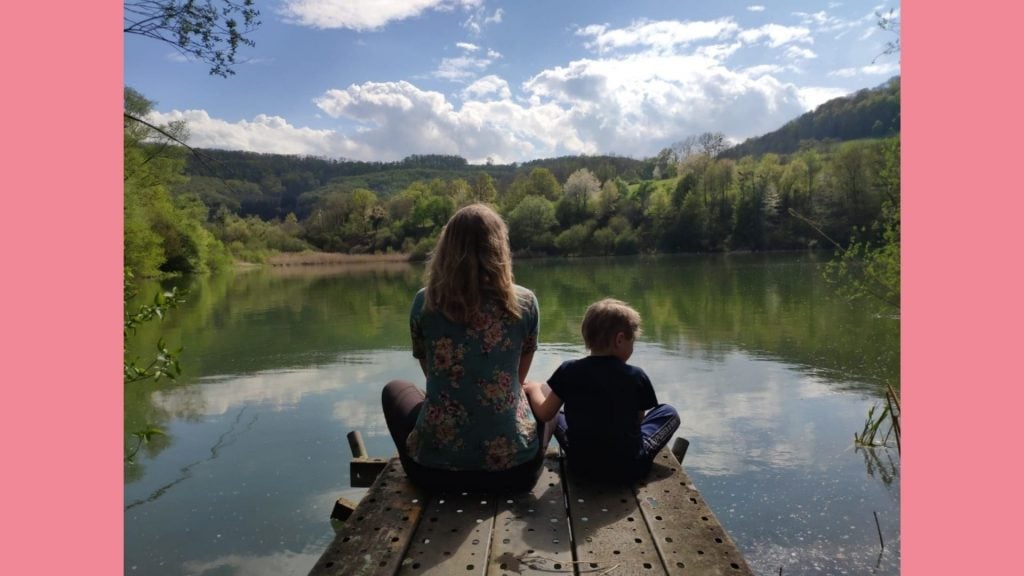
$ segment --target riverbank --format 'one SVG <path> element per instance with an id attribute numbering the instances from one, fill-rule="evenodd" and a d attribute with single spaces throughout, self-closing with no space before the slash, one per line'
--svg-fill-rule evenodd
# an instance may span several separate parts
<path id="1" fill-rule="evenodd" d="M 318 252 L 302 252 L 298 253 L 280 253 L 268 258 L 266 264 L 273 267 L 306 266 L 332 266 L 350 264 L 385 263 L 402 263 L 409 262 L 409 254 L 398 253 L 378 254 L 353 254 Z"/>

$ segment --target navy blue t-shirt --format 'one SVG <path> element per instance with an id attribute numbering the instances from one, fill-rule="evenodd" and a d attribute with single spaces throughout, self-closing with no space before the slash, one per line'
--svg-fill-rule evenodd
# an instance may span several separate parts
<path id="1" fill-rule="evenodd" d="M 567 425 L 568 459 L 571 464 L 585 468 L 615 468 L 634 462 L 641 446 L 640 425 L 643 412 L 658 405 L 653 387 L 647 375 L 642 369 L 628 364 L 613 356 L 589 356 L 581 359 L 565 361 L 547 381 L 551 389 L 563 402 Z"/>

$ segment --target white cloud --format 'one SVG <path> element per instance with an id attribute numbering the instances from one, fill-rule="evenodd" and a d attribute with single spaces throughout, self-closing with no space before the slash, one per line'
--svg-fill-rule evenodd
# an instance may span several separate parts
<path id="1" fill-rule="evenodd" d="M 463 22 L 462 26 L 470 31 L 474 35 L 480 35 L 484 27 L 491 24 L 497 24 L 502 22 L 504 13 L 503 9 L 499 8 L 491 15 L 488 17 L 485 6 L 481 6 L 471 13 L 469 17 Z"/>
<path id="2" fill-rule="evenodd" d="M 575 33 L 580 36 L 593 38 L 584 45 L 589 49 L 601 52 L 618 49 L 638 47 L 666 51 L 698 41 L 720 39 L 730 37 L 740 28 L 731 18 L 722 18 L 714 21 L 643 21 L 635 22 L 626 28 L 616 29 L 609 29 L 607 25 L 590 25 L 581 28 Z"/>
<path id="3" fill-rule="evenodd" d="M 571 154 L 616 153 L 644 157 L 687 135 L 720 130 L 733 142 L 768 132 L 831 98 L 851 91 L 847 88 L 796 85 L 782 80 L 784 74 L 800 71 L 796 64 L 818 56 L 808 27 L 771 24 L 743 31 L 729 18 L 705 22 L 637 22 L 619 30 L 603 25 L 584 26 L 575 32 L 589 48 L 606 55 L 540 70 L 515 87 L 487 70 L 502 55 L 477 42 L 457 42 L 460 55 L 443 59 L 430 77 L 463 83 L 465 87 L 449 95 L 421 88 L 407 81 L 354 83 L 345 88 L 328 90 L 313 100 L 321 113 L 340 122 L 329 129 L 291 126 L 281 118 L 263 115 L 235 123 L 212 119 L 203 111 L 173 112 L 161 120 L 186 119 L 196 145 L 373 160 L 395 160 L 414 153 L 458 154 L 475 163 L 490 158 L 499 163 Z M 834 78 L 898 73 L 898 65 L 890 63 L 834 71 Z M 738 50 L 764 54 L 763 46 L 780 47 L 787 61 L 773 61 L 762 56 L 735 67 Z"/>
<path id="4" fill-rule="evenodd" d="M 745 30 L 739 33 L 739 38 L 746 43 L 753 44 L 766 37 L 769 47 L 777 47 L 794 42 L 809 43 L 813 43 L 813 39 L 810 34 L 810 30 L 804 27 L 785 26 L 776 24 L 768 24 L 758 28 Z"/>
<path id="5" fill-rule="evenodd" d="M 485 18 L 484 23 L 501 23 L 503 18 L 504 12 L 502 8 L 498 8 L 492 16 Z"/>
<path id="6" fill-rule="evenodd" d="M 506 100 L 511 99 L 511 92 L 507 81 L 495 75 L 489 75 L 475 81 L 462 92 L 462 97 L 467 100 L 474 99 L 480 99 L 486 96 L 493 96 L 494 98 Z"/>
<path id="7" fill-rule="evenodd" d="M 829 76 L 844 78 L 848 78 L 866 75 L 894 75 L 900 73 L 900 67 L 898 63 L 894 62 L 886 62 L 884 63 L 872 64 L 860 67 L 844 68 L 830 72 Z"/>
<path id="8" fill-rule="evenodd" d="M 827 101 L 838 97 L 847 95 L 850 91 L 839 88 L 825 87 L 803 87 L 798 90 L 798 96 L 807 110 L 812 110 Z"/>
<path id="9" fill-rule="evenodd" d="M 443 59 L 437 70 L 432 73 L 432 77 L 453 81 L 464 81 L 475 76 L 489 67 L 492 62 L 491 58 L 477 58 L 469 56 L 460 56 L 462 57 L 448 58 Z"/>
<path id="10" fill-rule="evenodd" d="M 393 0 L 389 1 L 371 0 L 284 0 L 278 11 L 285 22 L 322 29 L 329 28 L 344 28 L 362 31 L 379 29 L 391 22 L 417 16 L 428 10 L 449 11 L 457 8 L 472 9 L 482 5 L 483 0 Z"/>
<path id="11" fill-rule="evenodd" d="M 153 112 L 150 117 L 154 122 L 161 124 L 179 120 L 186 120 L 190 135 L 188 143 L 195 147 L 244 150 L 256 152 L 326 156 L 362 157 L 365 152 L 362 145 L 331 130 L 292 126 L 285 119 L 278 116 L 258 115 L 251 120 L 244 120 L 234 123 L 210 117 L 205 110 L 192 110 L 180 111 L 175 110 L 165 113 Z"/>
<path id="12" fill-rule="evenodd" d="M 353 85 L 344 90 L 330 90 L 315 101 L 322 111 L 333 117 L 350 119 L 362 123 L 358 137 L 372 152 L 370 159 L 396 159 L 412 153 L 459 154 L 474 162 L 485 160 L 489 156 L 499 163 L 538 157 L 543 154 L 595 153 L 597 148 L 587 145 L 575 136 L 569 112 L 553 104 L 541 104 L 525 107 L 506 98 L 483 101 L 466 101 L 458 111 L 441 93 L 421 90 L 407 81 Z M 491 78 L 475 83 L 473 90 L 483 91 L 487 82 L 501 94 L 503 80 Z"/>
<path id="13" fill-rule="evenodd" d="M 747 7 L 747 10 L 753 12 L 762 12 L 766 10 L 765 6 L 761 5 L 752 5 Z"/>
<path id="14" fill-rule="evenodd" d="M 794 46 L 790 46 L 785 53 L 786 57 L 793 60 L 800 59 L 812 59 L 817 58 L 817 54 L 810 49 Z"/>
<path id="15" fill-rule="evenodd" d="M 570 154 L 617 153 L 643 157 L 688 134 L 720 130 L 734 141 L 771 131 L 833 93 L 825 89 L 800 89 L 775 78 L 785 68 L 771 63 L 732 71 L 717 58 L 706 54 L 677 55 L 650 52 L 606 59 L 585 59 L 539 72 L 514 90 L 505 79 L 489 74 L 470 83 L 454 102 L 440 92 L 424 90 L 408 82 L 369 82 L 327 91 L 313 101 L 325 115 L 358 126 L 349 132 L 295 127 L 278 117 L 262 116 L 235 123 L 210 118 L 204 111 L 173 112 L 162 116 L 157 121 L 188 120 L 193 142 L 197 146 L 391 161 L 415 153 L 459 154 L 474 163 L 490 158 L 499 163 Z M 473 64 L 450 65 L 451 73 L 476 69 Z"/>

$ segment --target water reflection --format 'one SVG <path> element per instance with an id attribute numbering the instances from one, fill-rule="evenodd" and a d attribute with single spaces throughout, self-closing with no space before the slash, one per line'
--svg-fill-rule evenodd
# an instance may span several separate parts
<path id="1" fill-rule="evenodd" d="M 898 321 L 835 298 L 808 256 L 783 256 L 517 262 L 517 281 L 535 290 L 541 302 L 541 344 L 530 377 L 545 378 L 566 358 L 584 355 L 578 324 L 588 302 L 613 295 L 633 303 L 644 317 L 644 332 L 633 359 L 650 374 L 660 400 L 677 406 L 682 422 L 678 433 L 692 441 L 685 465 L 710 505 L 758 573 L 864 573 L 899 573 L 899 463 L 884 450 L 853 450 L 852 437 L 887 381 L 898 386 Z M 330 507 L 348 488 L 346 431 L 360 429 L 371 455 L 394 453 L 379 407 L 380 387 L 393 378 L 420 380 L 419 368 L 408 349 L 408 305 L 419 284 L 420 267 L 401 265 L 379 270 L 260 271 L 188 281 L 189 302 L 156 330 L 147 326 L 132 346 L 145 351 L 162 334 L 171 346 L 184 345 L 182 380 L 125 388 L 125 432 L 155 423 L 169 434 L 144 448 L 137 465 L 125 467 L 125 565 L 138 574 L 305 574 L 330 540 Z M 873 511 L 878 511 L 887 549 L 880 558 Z"/>

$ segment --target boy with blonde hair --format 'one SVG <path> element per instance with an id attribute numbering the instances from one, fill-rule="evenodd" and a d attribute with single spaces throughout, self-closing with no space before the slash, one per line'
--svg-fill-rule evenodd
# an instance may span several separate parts
<path id="1" fill-rule="evenodd" d="M 621 300 L 607 298 L 589 305 L 580 329 L 590 354 L 585 358 L 563 362 L 546 383 L 528 382 L 525 389 L 536 417 L 546 422 L 557 417 L 555 434 L 567 456 L 570 467 L 583 473 L 632 482 L 643 478 L 650 469 L 655 455 L 667 444 L 681 422 L 673 406 L 659 404 L 651 382 L 643 370 L 627 363 L 633 352 L 635 340 L 640 334 L 640 314 Z M 558 411 L 564 404 L 564 412 Z"/>

